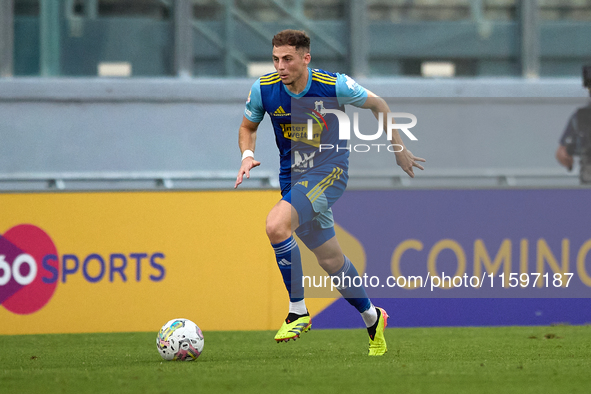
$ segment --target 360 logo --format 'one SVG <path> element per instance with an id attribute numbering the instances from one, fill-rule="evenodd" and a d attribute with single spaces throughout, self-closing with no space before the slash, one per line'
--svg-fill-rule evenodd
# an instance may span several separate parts
<path id="1" fill-rule="evenodd" d="M 54 295 L 58 282 L 65 283 L 70 275 L 80 275 L 88 283 L 95 283 L 103 281 L 116 282 L 126 282 L 135 278 L 135 282 L 141 282 L 142 278 L 154 282 L 161 282 L 166 277 L 166 270 L 162 262 L 165 258 L 164 253 L 112 253 L 105 255 L 94 253 L 84 256 L 73 254 L 58 255 L 56 246 L 48 234 L 39 227 L 29 224 L 22 224 L 13 227 L 0 236 L 0 304 L 11 312 L 18 314 L 31 314 L 43 308 Z"/>
<path id="2" fill-rule="evenodd" d="M 47 304 L 56 290 L 57 280 L 49 284 L 39 272 L 38 263 L 47 255 L 57 255 L 57 250 L 51 238 L 41 229 L 33 225 L 23 224 L 11 228 L 0 237 L 0 304 L 13 313 L 22 314 L 29 314 L 37 311 Z M 48 261 L 46 268 L 59 271 L 59 261 Z"/>

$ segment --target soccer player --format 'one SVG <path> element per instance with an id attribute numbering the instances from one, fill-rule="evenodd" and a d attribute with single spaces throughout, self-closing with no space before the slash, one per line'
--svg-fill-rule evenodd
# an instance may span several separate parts
<path id="1" fill-rule="evenodd" d="M 385 310 L 372 304 L 363 287 L 348 286 L 358 274 L 353 264 L 343 253 L 335 235 L 334 224 L 331 207 L 346 189 L 349 152 L 339 137 L 336 119 L 327 123 L 327 128 L 307 141 L 292 130 L 293 116 L 292 99 L 311 98 L 324 98 L 316 103 L 322 109 L 342 109 L 345 104 L 372 110 L 376 118 L 383 112 L 384 130 L 387 130 L 386 121 L 389 108 L 384 100 L 358 84 L 346 75 L 307 68 L 310 61 L 310 39 L 304 31 L 284 30 L 275 35 L 272 41 L 275 72 L 259 78 L 253 85 L 248 97 L 242 123 L 239 129 L 239 146 L 242 153 L 242 162 L 236 179 L 235 188 L 241 184 L 245 175 L 249 179 L 251 169 L 260 165 L 254 158 L 256 131 L 266 111 L 271 118 L 280 155 L 280 181 L 282 198 L 269 212 L 266 222 L 266 233 L 275 252 L 277 262 L 290 298 L 288 315 L 275 337 L 276 342 L 294 340 L 311 328 L 311 319 L 305 305 L 300 250 L 293 236 L 294 230 L 300 239 L 315 255 L 319 264 L 330 276 L 341 278 L 344 285 L 338 287 L 342 295 L 360 313 L 369 333 L 369 355 L 382 355 L 388 350 L 384 334 L 388 316 Z M 409 176 L 414 177 L 413 167 L 424 169 L 419 163 L 426 160 L 415 156 L 405 148 L 397 130 L 393 130 L 391 144 L 396 145 L 396 162 Z M 326 146 L 339 146 L 343 149 L 318 149 L 320 143 Z"/>

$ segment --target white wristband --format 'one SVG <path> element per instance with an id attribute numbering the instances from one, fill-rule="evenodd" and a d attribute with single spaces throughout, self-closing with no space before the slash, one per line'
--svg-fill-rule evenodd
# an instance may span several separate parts
<path id="1" fill-rule="evenodd" d="M 245 158 L 250 157 L 254 158 L 254 152 L 251 150 L 245 150 L 242 154 L 242 160 L 241 158 L 242 162 Z"/>

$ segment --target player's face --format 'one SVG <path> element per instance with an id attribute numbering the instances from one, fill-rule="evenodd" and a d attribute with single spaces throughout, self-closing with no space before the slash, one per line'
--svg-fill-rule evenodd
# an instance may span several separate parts
<path id="1" fill-rule="evenodd" d="M 277 71 L 278 72 L 282 82 L 286 85 L 291 85 L 297 83 L 307 71 L 307 67 L 310 61 L 310 53 L 302 51 L 304 50 L 296 51 L 294 46 L 285 45 L 280 47 L 273 47 L 273 58 L 274 66 Z"/>

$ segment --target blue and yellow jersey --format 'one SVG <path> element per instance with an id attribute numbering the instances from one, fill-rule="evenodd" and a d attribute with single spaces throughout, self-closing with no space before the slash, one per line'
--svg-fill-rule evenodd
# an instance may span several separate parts
<path id="1" fill-rule="evenodd" d="M 319 69 L 308 69 L 308 82 L 306 88 L 299 94 L 292 94 L 281 81 L 277 72 L 264 75 L 253 84 L 247 100 L 244 115 L 253 122 L 260 123 L 264 117 L 265 112 L 269 114 L 274 130 L 276 141 L 280 155 L 280 179 L 282 183 L 297 180 L 292 178 L 314 167 L 328 164 L 340 166 L 346 171 L 348 167 L 349 150 L 344 149 L 348 142 L 339 140 L 337 117 L 332 114 L 320 115 L 324 109 L 339 109 L 344 111 L 344 105 L 349 104 L 360 107 L 366 102 L 367 91 L 347 75 L 327 72 Z M 307 119 L 313 119 L 313 139 L 308 139 L 307 126 Z M 318 150 L 320 144 L 329 144 L 343 149 Z"/>

